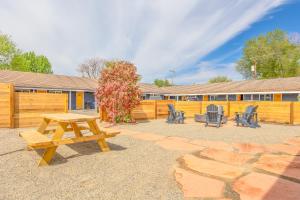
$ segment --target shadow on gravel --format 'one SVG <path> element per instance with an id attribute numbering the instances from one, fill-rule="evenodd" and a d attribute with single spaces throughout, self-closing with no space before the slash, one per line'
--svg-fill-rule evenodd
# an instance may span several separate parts
<path id="1" fill-rule="evenodd" d="M 60 146 L 56 151 L 56 153 L 53 158 L 50 165 L 55 165 L 62 164 L 68 162 L 68 159 L 79 157 L 83 156 L 90 155 L 98 153 L 103 153 L 96 142 L 94 141 L 89 141 L 91 142 L 78 143 L 65 145 L 67 146 L 73 150 L 77 152 L 77 154 L 66 157 L 62 156 L 59 152 L 59 150 Z M 119 145 L 107 142 L 112 152 L 113 151 L 121 151 L 126 149 L 128 149 L 124 147 Z M 41 157 L 43 156 L 44 150 L 45 149 L 38 149 L 36 150 L 35 150 L 39 155 Z"/>

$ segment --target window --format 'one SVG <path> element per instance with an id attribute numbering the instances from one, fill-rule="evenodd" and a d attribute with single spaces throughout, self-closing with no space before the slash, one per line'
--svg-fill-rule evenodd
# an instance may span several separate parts
<path id="1" fill-rule="evenodd" d="M 217 101 L 227 101 L 227 96 L 225 95 L 217 95 L 216 98 Z"/>
<path id="2" fill-rule="evenodd" d="M 247 94 L 243 95 L 243 100 L 246 101 L 251 101 L 252 99 L 252 95 L 250 94 Z"/>
<path id="3" fill-rule="evenodd" d="M 282 101 L 298 101 L 298 98 L 299 94 L 298 93 L 294 93 L 292 94 L 282 94 Z"/>
<path id="4" fill-rule="evenodd" d="M 273 99 L 273 95 L 271 94 L 266 94 L 265 96 L 265 100 L 268 101 L 272 101 Z"/>
<path id="5" fill-rule="evenodd" d="M 216 95 L 209 95 L 209 100 L 211 101 L 215 101 L 217 97 Z"/>
<path id="6" fill-rule="evenodd" d="M 252 99 L 255 101 L 259 101 L 259 94 L 253 94 Z"/>
<path id="7" fill-rule="evenodd" d="M 235 95 L 228 95 L 228 101 L 236 101 L 237 100 L 237 96 Z"/>

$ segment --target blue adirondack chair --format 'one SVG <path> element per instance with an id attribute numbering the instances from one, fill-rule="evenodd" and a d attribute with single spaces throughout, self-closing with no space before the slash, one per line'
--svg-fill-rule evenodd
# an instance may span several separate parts
<path id="1" fill-rule="evenodd" d="M 222 106 L 217 106 L 213 104 L 211 104 L 207 106 L 206 110 L 205 119 L 206 117 L 206 122 L 205 126 L 208 126 L 210 124 L 217 125 L 215 126 L 219 128 L 221 126 L 223 117 L 224 117 L 224 113 L 223 108 Z"/>
<path id="2" fill-rule="evenodd" d="M 178 123 L 183 124 L 184 122 L 185 117 L 184 116 L 184 112 L 182 111 L 176 111 L 173 104 L 168 104 L 168 108 L 169 108 L 168 114 L 167 123 Z"/>
<path id="3" fill-rule="evenodd" d="M 235 121 L 236 121 L 238 127 L 241 123 L 242 126 L 246 126 L 252 128 L 256 128 L 261 126 L 259 124 L 258 126 L 257 110 L 258 106 L 255 106 L 251 105 L 247 107 L 245 112 L 243 113 L 236 113 Z"/>

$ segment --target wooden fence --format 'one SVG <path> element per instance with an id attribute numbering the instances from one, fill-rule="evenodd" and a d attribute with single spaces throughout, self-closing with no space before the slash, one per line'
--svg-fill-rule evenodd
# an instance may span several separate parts
<path id="1" fill-rule="evenodd" d="M 0 127 L 3 128 L 9 127 L 13 127 L 13 121 L 11 120 L 13 116 L 13 85 L 11 84 L 6 84 L 0 83 Z"/>
<path id="2" fill-rule="evenodd" d="M 228 119 L 233 119 L 236 112 L 244 112 L 247 106 L 252 105 L 258 105 L 258 116 L 260 121 L 269 122 L 289 124 L 300 124 L 300 102 L 281 102 L 267 101 L 264 102 L 254 101 L 204 101 L 200 102 L 190 101 L 159 100 L 149 100 L 145 101 L 142 101 L 140 106 L 133 110 L 133 117 L 137 120 L 141 120 L 162 118 L 166 118 L 168 113 L 168 109 L 167 104 L 173 104 L 176 110 L 180 110 L 185 112 L 185 117 L 194 117 L 195 114 L 204 114 L 206 111 L 206 107 L 210 104 L 222 105 L 224 109 L 224 114 L 230 118 Z"/>
<path id="3" fill-rule="evenodd" d="M 0 84 L 0 127 L 14 128 L 23 127 L 34 127 L 38 125 L 41 121 L 41 114 L 45 113 L 49 113 L 68 112 L 68 94 L 40 93 L 26 93 L 14 92 L 14 88 L 12 84 Z"/>

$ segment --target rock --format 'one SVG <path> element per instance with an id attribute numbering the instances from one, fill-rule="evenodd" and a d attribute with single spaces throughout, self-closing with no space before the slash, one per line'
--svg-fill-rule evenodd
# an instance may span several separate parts
<path id="1" fill-rule="evenodd" d="M 293 145 L 279 144 L 270 144 L 272 145 L 267 145 L 267 149 L 268 148 L 270 152 L 277 153 L 279 152 L 288 154 L 293 155 L 300 155 L 300 146 L 298 147 Z"/>
<path id="2" fill-rule="evenodd" d="M 293 137 L 295 138 L 291 138 L 285 141 L 284 143 L 297 146 L 300 147 L 300 137 Z"/>
<path id="3" fill-rule="evenodd" d="M 254 164 L 254 167 L 265 170 L 266 171 L 285 176 L 293 178 L 300 180 L 300 157 L 296 156 L 282 155 L 277 155 L 268 154 L 261 156 L 259 160 Z"/>
<path id="4" fill-rule="evenodd" d="M 204 140 L 200 140 L 196 139 L 198 140 L 191 140 L 190 143 L 201 146 L 206 147 L 218 149 L 227 150 L 232 150 L 232 146 L 230 144 L 220 141 L 212 141 Z"/>
<path id="5" fill-rule="evenodd" d="M 210 198 L 215 198 L 222 197 L 225 187 L 225 183 L 221 181 L 214 179 L 202 176 L 180 168 L 175 168 L 175 175 L 176 181 L 180 184 L 185 197 L 189 197 Z"/>
<path id="6" fill-rule="evenodd" d="M 299 199 L 300 195 L 300 185 L 294 182 L 290 181 L 277 177 L 269 175 L 253 172 L 241 178 L 234 182 L 233 186 L 233 190 L 240 194 L 240 199 L 243 200 L 294 200 Z"/>
<path id="7" fill-rule="evenodd" d="M 263 153 L 268 152 L 268 150 L 265 146 L 257 144 L 249 143 L 236 143 L 238 144 L 234 144 L 233 147 L 239 151 L 237 152 L 244 153 L 255 154 L 259 153 Z"/>
<path id="8" fill-rule="evenodd" d="M 218 149 L 210 148 L 206 148 L 208 149 L 204 149 L 200 154 L 202 156 L 204 156 L 215 160 L 224 162 L 229 164 L 238 165 L 242 165 L 253 158 L 253 155 L 237 153 Z"/>
<path id="9" fill-rule="evenodd" d="M 243 173 L 244 169 L 239 167 L 226 164 L 210 160 L 200 158 L 193 155 L 187 154 L 183 156 L 183 160 L 186 166 L 191 169 L 197 171 L 197 172 L 209 175 L 232 180 L 233 179 L 239 176 Z"/>

